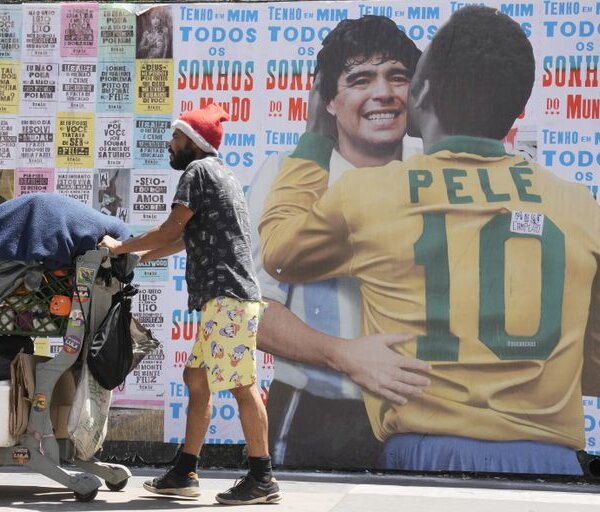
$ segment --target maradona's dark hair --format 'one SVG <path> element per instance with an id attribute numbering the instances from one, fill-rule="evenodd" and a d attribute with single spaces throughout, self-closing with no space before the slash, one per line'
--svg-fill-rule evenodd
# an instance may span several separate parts
<path id="1" fill-rule="evenodd" d="M 535 77 L 535 61 L 531 44 L 518 23 L 493 8 L 478 6 L 468 6 L 456 11 L 447 23 L 439 29 L 429 46 L 420 79 L 428 78 L 434 110 L 442 126 L 448 133 L 502 139 L 507 133 L 516 119 L 523 111 L 531 93 Z"/>
<path id="2" fill-rule="evenodd" d="M 321 76 L 320 92 L 325 103 L 329 103 L 337 95 L 337 81 L 342 72 L 351 65 L 361 64 L 377 56 L 380 62 L 393 61 L 400 61 L 407 69 L 410 77 L 412 77 L 421 52 L 410 38 L 389 18 L 382 16 L 367 15 L 357 19 L 350 19 L 342 20 L 323 40 L 323 47 L 317 55 L 317 66 L 316 70 Z"/>

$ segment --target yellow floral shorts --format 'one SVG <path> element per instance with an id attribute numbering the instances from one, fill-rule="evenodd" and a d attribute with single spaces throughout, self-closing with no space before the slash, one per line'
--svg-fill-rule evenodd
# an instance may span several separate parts
<path id="1" fill-rule="evenodd" d="M 212 392 L 250 385 L 256 383 L 256 336 L 259 322 L 265 307 L 265 303 L 258 301 L 243 301 L 228 297 L 216 297 L 202 306 L 201 324 L 198 336 L 187 362 L 186 366 L 192 368 L 205 368 L 207 372 L 209 387 Z"/>

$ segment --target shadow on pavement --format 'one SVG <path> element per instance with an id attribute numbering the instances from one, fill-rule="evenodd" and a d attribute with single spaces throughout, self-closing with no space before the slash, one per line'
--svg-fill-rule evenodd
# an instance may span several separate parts
<path id="1" fill-rule="evenodd" d="M 195 508 L 208 508 L 219 505 L 218 503 L 208 504 L 203 504 L 194 499 L 164 496 L 152 496 L 142 495 L 131 497 L 132 493 L 137 494 L 135 490 L 116 492 L 109 491 L 101 488 L 93 501 L 85 502 L 76 501 L 71 490 L 62 488 L 20 485 L 16 486 L 0 485 L 0 510 L 6 505 L 12 510 L 39 510 L 50 511 L 54 510 L 77 511 L 84 510 L 88 511 L 132 510 L 164 510 L 176 508 L 180 510 Z"/>

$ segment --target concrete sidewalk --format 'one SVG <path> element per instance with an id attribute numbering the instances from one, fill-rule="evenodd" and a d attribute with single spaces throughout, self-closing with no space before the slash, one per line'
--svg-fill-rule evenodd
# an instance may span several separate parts
<path id="1" fill-rule="evenodd" d="M 545 486 L 533 481 L 528 483 L 504 481 L 498 487 L 491 478 L 487 485 L 497 488 L 482 488 L 482 481 L 438 478 L 345 474 L 332 475 L 313 473 L 277 473 L 284 497 L 282 504 L 233 507 L 235 511 L 306 512 L 476 512 L 563 512 L 588 512 L 600 510 L 600 487 L 588 484 L 572 484 Z M 203 471 L 201 481 L 202 496 L 197 499 L 178 499 L 153 495 L 142 489 L 142 481 L 160 474 L 162 470 L 137 469 L 123 491 L 113 493 L 103 486 L 94 501 L 83 503 L 75 501 L 72 491 L 41 475 L 10 467 L 0 473 L 0 511 L 109 511 L 114 512 L 140 510 L 183 510 L 214 507 L 227 508 L 214 502 L 215 494 L 231 486 L 240 473 L 223 470 Z"/>

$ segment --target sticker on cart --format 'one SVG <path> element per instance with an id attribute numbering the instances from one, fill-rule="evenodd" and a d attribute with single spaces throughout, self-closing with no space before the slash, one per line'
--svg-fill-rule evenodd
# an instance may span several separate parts
<path id="1" fill-rule="evenodd" d="M 33 402 L 33 407 L 35 411 L 40 412 L 44 411 L 46 409 L 47 403 L 47 399 L 46 394 L 41 393 L 37 393 L 34 397 Z"/>
<path id="2" fill-rule="evenodd" d="M 22 465 L 27 464 L 30 460 L 31 456 L 28 448 L 23 447 L 13 450 L 12 454 L 12 458 L 13 464 L 18 465 Z"/>
<path id="3" fill-rule="evenodd" d="M 90 288 L 84 285 L 78 285 L 77 288 L 74 298 L 75 301 L 81 304 L 83 304 L 89 301 L 90 297 Z"/>
<path id="4" fill-rule="evenodd" d="M 76 328 L 80 327 L 84 325 L 85 319 L 82 311 L 78 309 L 72 309 L 70 313 L 69 318 L 68 326 Z"/>
<path id="5" fill-rule="evenodd" d="M 81 338 L 73 335 L 69 335 L 64 338 L 63 348 L 65 352 L 70 353 L 68 354 L 73 354 L 77 353 L 81 345 Z"/>
<path id="6" fill-rule="evenodd" d="M 71 300 L 68 296 L 62 295 L 54 295 L 51 299 L 49 307 L 49 310 L 52 315 L 59 316 L 63 317 L 68 315 L 71 308 Z"/>
<path id="7" fill-rule="evenodd" d="M 94 283 L 95 270 L 90 268 L 84 267 L 80 267 L 78 271 L 77 278 L 77 284 L 86 284 L 90 285 Z"/>

